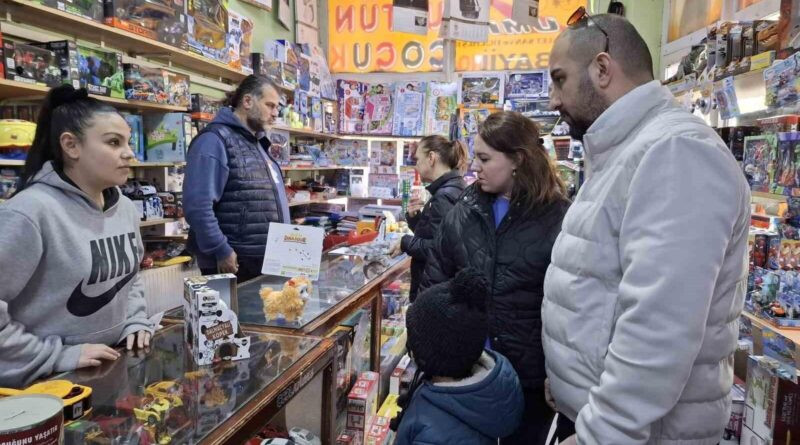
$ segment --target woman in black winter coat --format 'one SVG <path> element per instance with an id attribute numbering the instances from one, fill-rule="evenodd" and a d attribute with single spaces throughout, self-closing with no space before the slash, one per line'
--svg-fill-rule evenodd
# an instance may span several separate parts
<path id="1" fill-rule="evenodd" d="M 487 303 L 489 330 L 488 347 L 506 356 L 518 373 L 525 397 L 525 413 L 520 427 L 514 435 L 503 440 L 503 444 L 539 444 L 544 442 L 553 416 L 544 396 L 545 359 L 541 342 L 541 310 L 544 277 L 550 262 L 551 251 L 569 204 L 565 194 L 565 188 L 540 140 L 537 125 L 519 113 L 500 112 L 489 116 L 480 129 L 475 141 L 473 168 L 478 177 L 477 182 L 469 186 L 442 223 L 436 237 L 433 255 L 429 258 L 420 290 L 453 278 L 459 270 L 471 267 L 484 271 L 489 284 L 489 299 Z"/>
<path id="2" fill-rule="evenodd" d="M 432 196 L 420 211 L 420 206 L 412 204 L 406 217 L 410 227 L 414 232 L 414 236 L 407 235 L 391 248 L 391 255 L 398 255 L 402 252 L 412 257 L 410 298 L 412 302 L 415 300 L 427 259 L 431 253 L 435 236 L 441 222 L 460 197 L 466 185 L 463 178 L 463 174 L 468 162 L 467 148 L 458 141 L 451 141 L 441 136 L 434 135 L 422 138 L 413 154 L 415 168 L 424 183 L 429 183 L 427 189 Z"/>

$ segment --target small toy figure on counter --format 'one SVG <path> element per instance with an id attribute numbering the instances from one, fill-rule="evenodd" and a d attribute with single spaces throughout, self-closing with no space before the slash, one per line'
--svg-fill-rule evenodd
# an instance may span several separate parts
<path id="1" fill-rule="evenodd" d="M 286 321 L 290 322 L 294 322 L 299 320 L 303 312 L 306 302 L 313 291 L 312 285 L 309 279 L 304 276 L 299 276 L 291 279 L 285 284 L 282 290 L 276 291 L 269 287 L 262 287 L 260 294 L 264 307 L 265 318 L 269 321 L 277 319 L 280 313 L 283 315 Z"/>
<path id="2" fill-rule="evenodd" d="M 129 145 L 130 128 L 124 118 L 111 106 L 89 97 L 85 89 L 75 90 L 70 84 L 51 89 L 41 107 L 35 137 L 21 177 L 19 191 L 10 199 L 0 205 L 0 215 L 4 228 L 0 235 L 0 324 L 0 386 L 21 387 L 53 373 L 98 366 L 105 360 L 116 360 L 121 354 L 110 347 L 123 343 L 128 349 L 148 347 L 154 326 L 147 316 L 144 289 L 139 277 L 139 263 L 144 251 L 139 230 L 139 218 L 132 202 L 120 194 L 118 187 L 126 182 L 134 155 Z"/>

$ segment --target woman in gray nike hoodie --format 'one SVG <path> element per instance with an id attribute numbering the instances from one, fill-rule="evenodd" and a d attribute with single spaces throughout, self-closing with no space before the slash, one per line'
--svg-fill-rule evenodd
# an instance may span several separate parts
<path id="1" fill-rule="evenodd" d="M 34 140 L 27 159 L 16 195 L 0 206 L 0 387 L 23 387 L 35 380 L 52 374 L 100 364 L 102 360 L 115 360 L 120 354 L 110 347 L 125 342 L 128 348 L 147 346 L 154 327 L 147 318 L 143 288 L 137 273 L 143 249 L 135 206 L 116 188 L 126 182 L 133 154 L 129 145 L 130 127 L 114 108 L 89 97 L 85 89 L 77 90 L 66 84 L 51 90 L 41 108 Z"/>

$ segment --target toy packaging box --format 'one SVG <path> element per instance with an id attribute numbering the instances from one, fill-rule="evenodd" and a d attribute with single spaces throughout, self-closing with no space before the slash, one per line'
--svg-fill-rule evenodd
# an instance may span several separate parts
<path id="1" fill-rule="evenodd" d="M 423 135 L 425 115 L 425 99 L 427 88 L 427 82 L 402 82 L 396 85 L 395 92 L 393 128 L 392 134 L 396 136 L 403 136 L 407 137 Z"/>
<path id="2" fill-rule="evenodd" d="M 250 337 L 242 336 L 235 310 L 232 306 L 235 301 L 235 276 L 228 274 L 203 277 L 184 278 L 184 336 L 195 362 L 201 366 L 224 360 L 233 361 L 250 358 Z"/>
<path id="3" fill-rule="evenodd" d="M 123 113 L 123 116 L 131 129 L 131 135 L 130 146 L 134 153 L 137 160 L 141 162 L 145 162 L 144 138 L 143 121 L 142 116 L 127 113 Z"/>
<path id="4" fill-rule="evenodd" d="M 378 406 L 378 383 L 381 376 L 375 372 L 364 372 L 357 380 L 348 397 L 346 428 L 362 438 L 366 437 L 369 430 L 370 423 L 377 412 Z"/>
<path id="5" fill-rule="evenodd" d="M 794 132 L 800 130 L 800 115 L 782 115 L 758 120 L 758 125 L 764 133 Z"/>
<path id="6" fill-rule="evenodd" d="M 56 57 L 52 51 L 34 46 L 5 40 L 3 44 L 4 70 L 6 79 L 28 83 L 41 84 L 53 87 L 61 85 L 61 70 L 58 66 Z"/>
<path id="7" fill-rule="evenodd" d="M 774 162 L 776 158 L 777 142 L 775 135 L 760 135 L 760 136 L 745 137 L 744 148 L 744 154 L 743 169 L 752 190 L 760 192 L 769 192 L 775 173 L 775 166 Z"/>
<path id="8" fill-rule="evenodd" d="M 191 117 L 196 120 L 209 121 L 213 120 L 219 110 L 223 105 L 222 100 L 212 98 L 206 95 L 200 94 L 191 94 Z"/>
<path id="9" fill-rule="evenodd" d="M 229 51 L 229 64 L 232 68 L 240 70 L 245 74 L 252 74 L 253 72 L 251 53 L 252 53 L 252 33 L 255 25 L 251 19 L 233 11 L 228 11 L 229 20 L 227 37 L 228 41 L 227 47 Z"/>
<path id="10" fill-rule="evenodd" d="M 144 116 L 144 125 L 146 160 L 150 162 L 184 162 L 186 151 L 191 141 L 191 131 L 192 123 L 189 113 L 166 113 L 164 114 L 149 114 Z"/>
<path id="11" fill-rule="evenodd" d="M 112 52 L 84 47 L 79 45 L 77 46 L 78 62 L 78 68 L 81 87 L 86 88 L 91 94 L 124 98 L 124 74 L 122 62 L 122 57 L 120 53 Z"/>
<path id="12" fill-rule="evenodd" d="M 367 84 L 355 81 L 347 80 L 339 80 L 338 84 L 339 104 L 340 109 L 339 116 L 339 132 L 343 134 L 365 134 L 364 127 L 365 98 L 367 91 Z"/>
<path id="13" fill-rule="evenodd" d="M 78 47 L 76 42 L 64 40 L 44 43 L 33 44 L 31 45 L 52 51 L 56 59 L 56 64 L 61 71 L 62 83 L 71 85 L 76 89 L 81 88 L 81 81 L 79 69 L 79 62 Z"/>
<path id="14" fill-rule="evenodd" d="M 188 49 L 193 52 L 224 64 L 228 64 L 230 57 L 227 45 L 229 18 L 227 9 L 221 0 L 188 0 L 187 28 L 186 37 Z"/>
<path id="15" fill-rule="evenodd" d="M 103 0 L 42 0 L 42 4 L 49 7 L 55 8 L 59 10 L 91 20 L 102 23 L 104 20 L 104 9 Z"/>
<path id="16" fill-rule="evenodd" d="M 180 48 L 185 49 L 186 45 L 185 35 L 187 31 L 186 0 L 104 0 L 104 20 L 107 25 L 121 29 Z"/>
<path id="17" fill-rule="evenodd" d="M 159 68 L 149 68 L 134 64 L 123 64 L 124 78 L 125 99 L 142 101 L 165 104 L 169 101 L 165 83 L 165 76 L 163 70 Z"/>
<path id="18" fill-rule="evenodd" d="M 267 55 L 263 53 L 251 53 L 252 66 L 254 73 L 264 76 L 268 78 L 277 85 L 287 88 L 293 88 L 296 84 L 296 69 L 293 72 L 292 67 L 285 67 L 286 63 L 275 60 L 269 59 Z M 295 79 L 295 83 L 291 83 L 292 79 Z"/>
<path id="19" fill-rule="evenodd" d="M 168 98 L 167 100 L 170 105 L 180 106 L 188 109 L 191 105 L 190 84 L 189 76 L 164 70 L 164 83 Z"/>
<path id="20" fill-rule="evenodd" d="M 368 134 L 379 135 L 391 135 L 392 129 L 393 107 L 393 102 L 392 98 L 394 90 L 394 85 L 387 83 L 378 83 L 370 85 L 366 94 L 365 103 L 364 122 Z"/>
<path id="21" fill-rule="evenodd" d="M 440 83 L 432 82 L 429 86 L 426 97 L 426 115 L 425 124 L 426 134 L 438 134 L 446 137 L 450 135 L 451 118 L 457 111 L 457 83 Z"/>
<path id="22" fill-rule="evenodd" d="M 778 377 L 774 370 L 776 365 L 771 359 L 764 357 L 751 356 L 748 361 L 747 382 L 743 424 L 740 443 L 753 444 L 789 445 L 796 442 L 791 437 L 797 437 L 800 432 L 800 387 L 795 383 Z"/>

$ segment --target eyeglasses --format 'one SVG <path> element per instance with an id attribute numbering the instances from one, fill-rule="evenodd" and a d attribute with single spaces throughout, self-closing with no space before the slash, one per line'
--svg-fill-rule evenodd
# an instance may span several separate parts
<path id="1" fill-rule="evenodd" d="M 567 21 L 567 25 L 571 27 L 571 26 L 575 25 L 585 19 L 590 21 L 594 24 L 596 28 L 602 32 L 605 37 L 605 48 L 604 52 L 609 54 L 609 46 L 610 40 L 608 35 L 604 29 L 588 14 L 585 7 L 581 6 L 571 15 Z"/>

